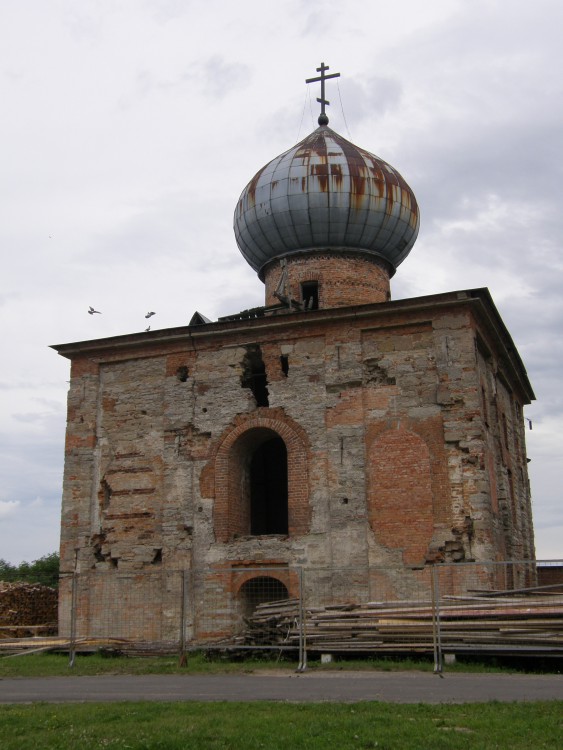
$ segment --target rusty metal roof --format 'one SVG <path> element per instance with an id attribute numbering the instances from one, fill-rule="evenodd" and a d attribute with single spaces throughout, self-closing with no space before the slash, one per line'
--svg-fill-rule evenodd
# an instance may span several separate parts
<path id="1" fill-rule="evenodd" d="M 419 209 L 413 192 L 399 173 L 382 159 L 356 146 L 325 125 L 320 126 L 302 141 L 264 166 L 253 178 L 242 192 L 235 211 L 234 228 L 237 244 L 248 263 L 258 272 L 271 260 L 307 250 L 359 251 L 377 256 L 390 263 L 392 273 L 409 253 L 417 237 L 419 225 Z"/>

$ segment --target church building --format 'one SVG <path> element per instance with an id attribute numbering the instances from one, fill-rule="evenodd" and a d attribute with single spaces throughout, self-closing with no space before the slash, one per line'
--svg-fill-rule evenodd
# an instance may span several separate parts
<path id="1" fill-rule="evenodd" d="M 150 627 L 137 636 L 166 640 L 182 606 L 172 579 L 182 571 L 209 583 L 225 611 L 257 580 L 272 579 L 279 596 L 295 596 L 296 570 L 323 570 L 336 603 L 370 597 L 370 570 L 388 568 L 396 572 L 388 584 L 389 596 L 409 598 L 409 581 L 431 564 L 534 559 L 534 544 L 523 409 L 534 397 L 523 363 L 487 289 L 467 289 L 393 301 L 389 281 L 414 246 L 419 227 L 419 210 L 414 193 L 394 167 L 330 129 L 325 111 L 325 64 L 319 69 L 322 88 L 319 128 L 259 170 L 242 192 L 234 212 L 234 232 L 241 253 L 265 285 L 265 305 L 211 322 L 198 312 L 185 326 L 54 346 L 71 364 L 61 530 L 61 571 L 79 571 L 83 584 L 77 592 L 77 631 L 88 634 L 96 620 L 140 605 L 153 613 Z M 61 585 L 61 628 L 68 631 L 71 579 Z M 134 605 L 113 586 L 118 579 L 140 593 Z M 189 637 L 201 636 L 195 624 Z"/>

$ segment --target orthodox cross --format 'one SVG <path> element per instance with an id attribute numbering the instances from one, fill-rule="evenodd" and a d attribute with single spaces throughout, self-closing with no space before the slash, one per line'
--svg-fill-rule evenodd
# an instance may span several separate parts
<path id="1" fill-rule="evenodd" d="M 321 113 L 318 119 L 319 125 L 327 125 L 329 121 L 325 111 L 325 106 L 331 103 L 325 99 L 325 81 L 328 79 L 340 77 L 340 73 L 325 75 L 325 72 L 329 70 L 329 66 L 325 66 L 324 62 L 322 62 L 320 67 L 316 69 L 320 74 L 320 76 L 312 78 L 306 79 L 306 84 L 321 81 L 321 97 L 316 99 L 321 105 Z"/>

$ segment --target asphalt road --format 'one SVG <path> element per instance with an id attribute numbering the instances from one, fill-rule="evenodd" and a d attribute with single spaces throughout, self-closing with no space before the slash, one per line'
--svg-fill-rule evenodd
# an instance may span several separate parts
<path id="1" fill-rule="evenodd" d="M 463 703 L 467 702 L 563 700 L 563 675 L 450 674 L 444 677 L 422 672 L 339 672 L 274 673 L 259 673 L 248 675 L 173 675 L 61 677 L 0 679 L 0 703 L 152 701 L 242 701 L 341 702 L 376 701 L 396 703 Z"/>

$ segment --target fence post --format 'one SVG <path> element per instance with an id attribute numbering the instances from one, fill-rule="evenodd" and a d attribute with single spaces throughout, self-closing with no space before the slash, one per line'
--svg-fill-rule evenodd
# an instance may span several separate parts
<path id="1" fill-rule="evenodd" d="M 184 568 L 181 572 L 180 581 L 181 590 L 180 593 L 180 623 L 179 646 L 179 666 L 186 666 L 187 660 L 185 649 L 185 630 L 186 622 L 185 624 L 186 608 L 186 572 Z"/>
<path id="2" fill-rule="evenodd" d="M 442 676 L 443 670 L 443 663 L 441 639 L 440 614 L 439 604 L 440 602 L 439 577 L 436 569 L 436 565 L 432 565 L 431 570 L 432 613 L 433 646 L 434 654 L 434 673 Z"/>
<path id="3" fill-rule="evenodd" d="M 299 594 L 298 617 L 299 639 L 299 663 L 296 671 L 301 672 L 305 671 L 307 667 L 306 634 L 306 628 L 304 604 L 303 568 L 299 568 Z"/>
<path id="4" fill-rule="evenodd" d="M 74 567 L 72 575 L 71 594 L 70 631 L 69 654 L 69 668 L 73 668 L 75 663 L 76 647 L 76 638 L 77 594 L 78 575 L 77 571 L 78 563 L 78 554 L 79 550 L 75 548 L 75 554 Z"/>

